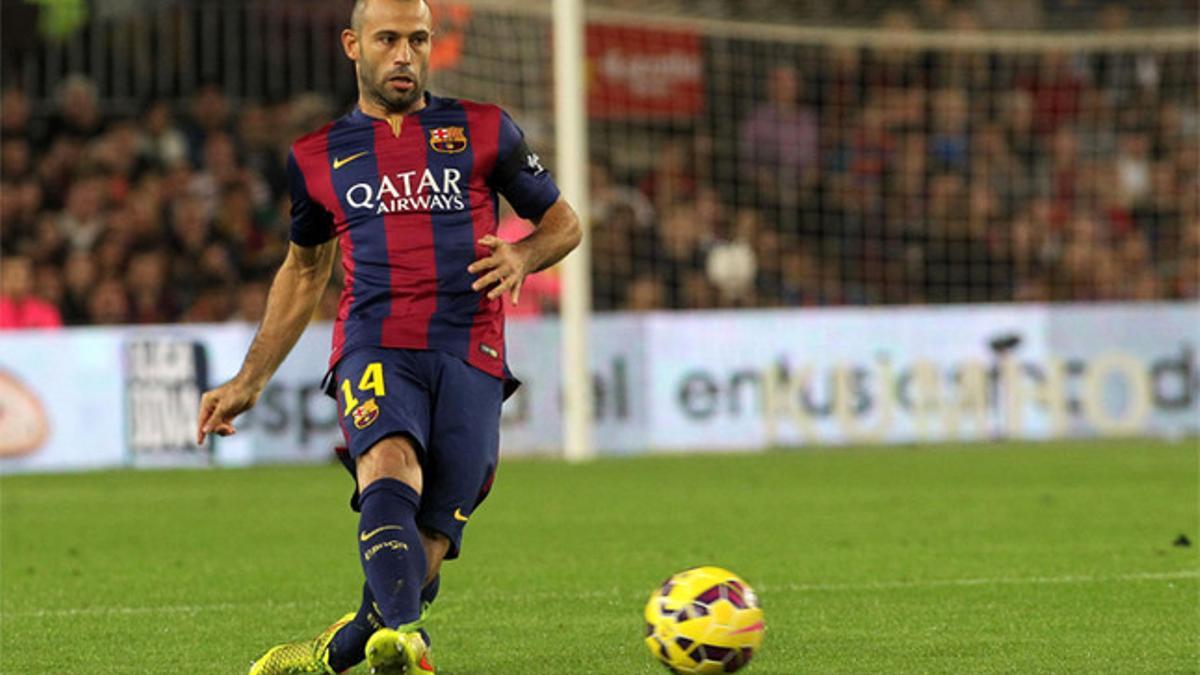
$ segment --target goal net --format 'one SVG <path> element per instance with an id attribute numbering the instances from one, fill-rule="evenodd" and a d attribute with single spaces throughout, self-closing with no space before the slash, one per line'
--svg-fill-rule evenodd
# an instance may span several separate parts
<path id="1" fill-rule="evenodd" d="M 979 302 L 1146 300 L 1196 297 L 1200 283 L 1200 214 L 1197 5 L 1190 1 L 1053 3 L 1036 0 L 915 1 L 608 0 L 587 3 L 586 68 L 591 203 L 592 305 L 597 311 Z M 95 84 L 108 112 L 139 116 L 147 100 L 191 101 L 214 82 L 238 109 L 280 110 L 296 130 L 352 102 L 356 83 L 336 41 L 347 7 L 319 0 L 175 0 L 132 12 L 130 3 L 102 3 L 61 41 L 6 29 L 4 84 L 20 86 L 46 111 L 68 73 L 84 73 Z M 498 102 L 510 109 L 548 165 L 555 155 L 551 6 L 550 0 L 436 0 L 435 86 L 440 93 Z M 542 305 L 554 307 L 552 283 Z M 328 104 L 313 107 L 313 91 Z"/>
<path id="2" fill-rule="evenodd" d="M 597 311 L 984 302 L 1152 300 L 1197 297 L 1200 274 L 1200 119 L 1197 112 L 1198 44 L 1193 15 L 1111 7 L 1102 12 L 1051 15 L 1032 2 L 959 6 L 937 2 L 915 3 L 921 11 L 882 10 L 883 3 L 850 3 L 838 13 L 821 3 L 744 3 L 747 10 L 794 5 L 792 13 L 732 14 L 724 3 L 647 4 L 667 14 L 625 11 L 630 2 L 590 5 L 586 52 L 589 120 L 593 305 Z M 453 48 L 437 77 L 452 93 L 501 101 L 511 108 L 547 157 L 553 140 L 551 34 L 546 4 L 475 2 L 444 10 L 455 24 Z M 810 20 L 838 27 L 812 29 Z"/>

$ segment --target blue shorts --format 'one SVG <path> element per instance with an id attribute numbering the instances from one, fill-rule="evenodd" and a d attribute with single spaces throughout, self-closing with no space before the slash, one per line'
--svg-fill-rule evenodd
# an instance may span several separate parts
<path id="1" fill-rule="evenodd" d="M 349 452 L 341 459 L 353 475 L 356 459 L 388 436 L 404 435 L 414 442 L 423 471 L 423 490 L 416 520 L 419 527 L 442 533 L 451 540 L 447 560 L 458 557 L 465 523 L 490 490 L 498 462 L 500 413 L 505 394 L 505 382 L 443 352 L 364 347 L 343 356 L 333 369 L 329 390 L 337 399 L 340 424 Z M 357 490 L 351 505 L 358 510 Z"/>

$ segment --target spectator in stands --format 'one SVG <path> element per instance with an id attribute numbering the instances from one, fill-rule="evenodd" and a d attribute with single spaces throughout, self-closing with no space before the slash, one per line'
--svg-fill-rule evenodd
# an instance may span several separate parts
<path id="1" fill-rule="evenodd" d="M 600 211 L 603 216 L 593 214 L 593 226 L 591 230 L 592 304 L 596 311 L 609 311 L 619 309 L 624 304 L 626 292 L 632 281 L 635 269 L 649 269 L 649 262 L 640 258 L 645 252 L 644 243 L 648 241 L 651 230 L 640 226 L 634 206 L 629 203 L 615 202 Z"/>
<path id="2" fill-rule="evenodd" d="M 76 74 L 66 77 L 58 89 L 57 110 L 49 120 L 48 136 L 55 139 L 70 138 L 80 141 L 85 141 L 100 134 L 105 126 L 101 112 L 96 88 L 93 82 L 85 76 Z"/>
<path id="3" fill-rule="evenodd" d="M 1046 145 L 1036 135 L 1033 98 L 1027 91 L 1019 89 L 1007 93 L 1004 97 L 1000 119 L 1004 122 L 1007 135 L 1007 142 L 1015 157 L 1019 160 L 1024 171 L 1032 172 L 1037 164 Z"/>
<path id="4" fill-rule="evenodd" d="M 182 317 L 182 321 L 192 323 L 213 323 L 229 320 L 237 309 L 234 300 L 237 296 L 237 287 L 214 284 L 209 284 L 201 287 L 194 300 L 187 309 Z"/>
<path id="5" fill-rule="evenodd" d="M 268 284 L 260 280 L 242 281 L 238 288 L 235 314 L 230 319 L 256 325 L 262 321 L 265 310 L 268 288 Z"/>
<path id="6" fill-rule="evenodd" d="M 104 210 L 106 206 L 105 177 L 98 169 L 84 169 L 77 173 L 67 192 L 66 202 L 56 225 L 72 250 L 89 250 L 95 247 L 105 230 Z"/>
<path id="7" fill-rule="evenodd" d="M 663 285 L 667 307 L 686 308 L 698 308 L 707 306 L 709 300 L 697 292 L 703 285 L 705 278 L 703 268 L 705 251 L 715 233 L 697 227 L 699 220 L 696 206 L 692 204 L 679 204 L 665 212 L 658 226 L 655 251 L 654 272 Z"/>
<path id="8" fill-rule="evenodd" d="M 39 181 L 33 176 L 15 176 L 10 181 L 9 174 L 0 172 L 4 177 L 0 182 L 0 221 L 3 231 L 0 235 L 0 241 L 16 243 L 36 236 L 36 224 L 40 218 L 43 201 L 43 192 Z"/>
<path id="9" fill-rule="evenodd" d="M 626 311 L 639 312 L 658 310 L 669 306 L 666 301 L 666 294 L 663 283 L 654 273 L 645 272 L 640 274 L 631 281 L 622 310 Z"/>
<path id="10" fill-rule="evenodd" d="M 95 325 L 114 325 L 125 324 L 130 321 L 130 313 L 129 302 L 122 282 L 117 278 L 109 278 L 100 282 L 93 290 L 89 298 L 88 307 L 88 323 Z"/>
<path id="11" fill-rule="evenodd" d="M 1033 95 L 1035 127 L 1040 134 L 1052 134 L 1064 124 L 1076 121 L 1079 116 L 1079 102 L 1086 84 L 1078 67 L 1066 52 L 1051 52 L 1039 58 L 1036 68 L 1019 79 L 1018 84 L 1029 91 Z"/>
<path id="12" fill-rule="evenodd" d="M 48 149 L 41 154 L 37 161 L 37 176 L 43 188 L 46 208 L 53 210 L 62 208 L 65 199 L 71 187 L 76 173 L 80 172 L 85 148 L 85 143 L 68 135 L 50 140 Z"/>
<path id="13" fill-rule="evenodd" d="M 0 143 L 0 173 L 6 180 L 16 180 L 30 176 L 33 171 L 32 150 L 29 142 L 24 136 L 5 136 Z"/>
<path id="14" fill-rule="evenodd" d="M 1188 226 L 1183 228 L 1180 244 L 1177 250 L 1164 257 L 1166 264 L 1164 270 L 1169 291 L 1168 298 L 1189 298 L 1194 299 L 1200 297 L 1200 216 L 1189 221 Z"/>
<path id="15" fill-rule="evenodd" d="M 599 222 L 604 222 L 610 219 L 611 211 L 616 208 L 627 207 L 632 210 L 633 225 L 638 228 L 651 228 L 655 215 L 654 207 L 646 195 L 631 186 L 622 184 L 613 179 L 612 172 L 607 162 L 597 158 L 589 163 L 588 172 L 590 187 L 589 211 L 592 218 Z"/>
<path id="16" fill-rule="evenodd" d="M 1150 197 L 1151 179 L 1151 140 L 1145 133 L 1135 132 L 1125 132 L 1118 140 L 1118 151 L 1116 159 L 1118 182 L 1114 187 L 1120 194 L 1124 203 L 1131 205 L 1140 205 Z"/>
<path id="17" fill-rule="evenodd" d="M 12 87 L 6 87 L 0 95 L 0 134 L 4 139 L 23 138 L 31 144 L 36 144 L 44 135 L 35 132 L 34 125 L 37 121 L 31 115 L 31 108 L 28 98 L 22 90 Z"/>
<path id="18" fill-rule="evenodd" d="M 651 201 L 657 213 L 661 214 L 677 204 L 691 201 L 695 196 L 698 187 L 695 171 L 695 163 L 688 143 L 681 138 L 671 138 L 658 150 L 651 171 L 640 181 L 639 188 Z"/>
<path id="19" fill-rule="evenodd" d="M 204 162 L 205 147 L 210 135 L 221 132 L 228 132 L 232 130 L 231 112 L 229 102 L 223 90 L 216 83 L 207 83 L 199 88 L 192 98 L 189 117 L 184 129 L 188 145 L 188 155 L 193 166 L 201 166 Z"/>
<path id="20" fill-rule="evenodd" d="M 97 166 L 109 179 L 104 191 L 115 201 L 120 202 L 126 195 L 136 174 L 140 173 L 150 160 L 141 154 L 140 130 L 132 120 L 118 119 L 112 121 L 101 136 L 91 141 L 87 148 L 87 159 L 90 165 Z"/>
<path id="21" fill-rule="evenodd" d="M 165 101 L 159 100 L 151 102 L 142 118 L 140 152 L 151 160 L 156 167 L 170 167 L 189 160 L 188 138 L 174 123 L 169 104 Z"/>
<path id="22" fill-rule="evenodd" d="M 633 133 L 606 134 L 614 143 L 605 152 L 632 164 L 592 163 L 593 303 L 597 309 L 653 309 L 709 306 L 991 300 L 1193 298 L 1200 294 L 1200 131 L 1194 52 L 1040 54 L 968 49 L 788 48 L 761 55 L 733 40 L 719 43 L 742 63 L 758 65 L 747 82 L 727 87 L 730 67 L 707 72 L 713 88 L 753 102 L 757 83 L 767 86 L 742 120 L 716 108 L 694 121 L 619 121 Z M 56 101 L 31 100 L 11 86 L 0 93 L 0 249 L 31 259 L 37 295 L 53 299 L 66 323 L 256 318 L 252 287 L 277 260 L 286 241 L 289 202 L 283 170 L 289 140 L 333 115 L 329 99 L 307 93 L 274 102 L 232 101 L 215 83 L 202 86 L 192 99 L 186 124 L 176 120 L 174 100 L 149 100 L 136 122 L 111 116 L 88 79 L 77 76 L 64 80 Z M 886 11 L 879 25 L 895 33 L 942 25 L 969 33 L 978 25 L 1029 27 L 1073 17 L 1075 26 L 1120 31 L 1149 15 L 1112 9 L 1113 2 L 1068 0 L 1053 0 L 1044 13 L 1037 0 L 917 0 L 889 4 L 871 0 L 809 0 L 788 10 L 836 21 L 850 11 Z M 757 271 L 752 295 L 720 300 L 728 275 L 708 275 L 714 244 L 749 244 Z M 678 0 L 730 15 L 745 14 L 745 5 L 726 0 Z M 149 291 L 165 256 L 170 294 L 166 301 Z M 336 309 L 336 284 L 317 315 L 328 319 Z M 621 139 L 655 139 L 639 148 L 622 147 Z"/>
<path id="23" fill-rule="evenodd" d="M 757 190 L 763 203 L 787 208 L 796 206 L 799 196 L 814 184 L 819 156 L 819 131 L 817 114 L 802 100 L 803 90 L 800 75 L 792 64 L 781 64 L 770 69 L 766 89 L 767 101 L 751 111 L 741 123 L 738 148 L 740 153 L 742 174 Z"/>
<path id="24" fill-rule="evenodd" d="M 251 174 L 262 178 L 273 194 L 285 194 L 288 188 L 285 164 L 281 157 L 281 148 L 286 146 L 290 141 L 275 124 L 269 107 L 261 104 L 250 103 L 245 106 L 237 117 L 237 135 L 242 163 Z"/>
<path id="25" fill-rule="evenodd" d="M 190 194 L 202 200 L 207 214 L 215 217 L 223 191 L 233 189 L 246 189 L 255 208 L 261 208 L 270 203 L 270 188 L 262 178 L 240 164 L 233 136 L 223 131 L 212 131 L 207 136 L 203 146 L 203 162 L 197 172 L 193 174 L 187 189 Z"/>
<path id="26" fill-rule="evenodd" d="M 248 189 L 243 183 L 235 181 L 226 185 L 217 204 L 217 210 L 214 216 L 215 231 L 218 238 L 229 245 L 231 250 L 236 256 L 239 268 L 247 271 L 273 268 L 284 252 L 280 245 L 270 246 L 256 219 L 256 208 Z"/>
<path id="27" fill-rule="evenodd" d="M 170 244 L 175 260 L 171 270 L 171 284 L 182 290 L 184 294 L 181 299 L 184 306 L 190 303 L 192 294 L 198 292 L 203 281 L 200 265 L 205 249 L 211 241 L 215 240 L 211 219 L 206 215 L 203 203 L 199 199 L 185 194 L 177 199 L 171 207 Z"/>
<path id="28" fill-rule="evenodd" d="M 62 317 L 67 325 L 78 325 L 87 323 L 89 315 L 88 303 L 90 294 L 98 280 L 98 268 L 94 255 L 88 251 L 74 251 L 67 255 L 62 271 L 64 290 L 61 306 Z"/>
<path id="29" fill-rule="evenodd" d="M 968 110 L 966 96 L 962 90 L 954 89 L 943 89 L 935 94 L 933 102 L 934 110 L 932 121 L 932 134 L 929 141 L 929 152 L 937 169 L 951 171 L 966 171 L 969 163 Z"/>
<path id="30" fill-rule="evenodd" d="M 166 323 L 178 316 L 178 307 L 173 295 L 173 288 L 169 283 L 169 257 L 165 248 L 154 247 L 136 250 L 130 256 L 124 281 L 129 299 L 130 320 L 134 323 L 145 324 Z"/>
<path id="31" fill-rule="evenodd" d="M 20 255 L 7 255 L 0 262 L 0 329 L 56 328 L 62 325 L 60 313 L 53 304 L 35 294 L 35 273 L 33 261 L 29 257 Z"/>

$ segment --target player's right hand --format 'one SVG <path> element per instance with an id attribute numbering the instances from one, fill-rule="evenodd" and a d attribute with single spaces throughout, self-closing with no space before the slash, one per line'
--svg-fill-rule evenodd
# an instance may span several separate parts
<path id="1" fill-rule="evenodd" d="M 202 444 L 208 434 L 227 436 L 235 434 L 236 430 L 232 423 L 233 419 L 253 406 L 257 400 L 259 391 L 235 379 L 205 393 L 201 398 L 198 415 L 197 444 Z"/>

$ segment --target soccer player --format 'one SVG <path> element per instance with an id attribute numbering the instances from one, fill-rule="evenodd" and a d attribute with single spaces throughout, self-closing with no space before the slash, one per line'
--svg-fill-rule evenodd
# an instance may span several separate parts
<path id="1" fill-rule="evenodd" d="M 502 295 L 517 303 L 525 276 L 554 264 L 575 247 L 581 238 L 579 222 L 513 121 L 497 106 L 433 96 L 426 92 L 432 34 L 430 6 L 423 0 L 357 0 L 341 46 L 357 68 L 359 103 L 351 113 L 296 141 L 288 159 L 293 217 L 288 254 L 270 288 L 264 319 L 236 377 L 201 397 L 197 437 L 234 434 L 233 418 L 252 406 L 305 327 L 330 276 L 339 243 L 345 278 L 327 378 L 328 393 L 335 397 L 357 487 L 352 503 L 360 512 L 358 546 L 365 579 L 361 606 L 312 640 L 272 647 L 250 667 L 253 675 L 342 672 L 365 659 L 375 673 L 434 673 L 422 619 L 438 590 L 441 561 L 458 557 L 464 525 L 490 489 L 497 461 L 500 407 L 516 385 L 505 365 Z M 528 237 L 511 244 L 496 237 L 497 192 L 538 228 Z"/>

